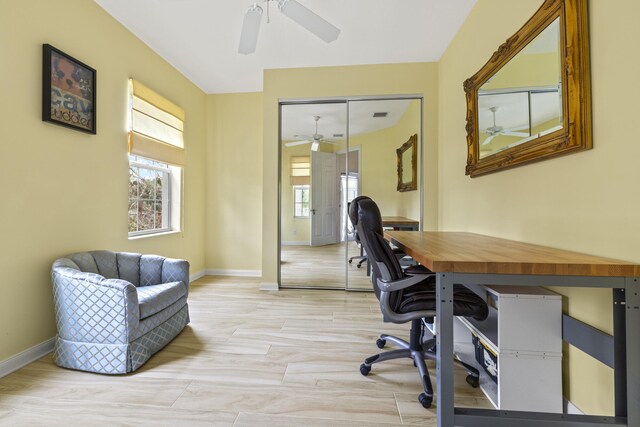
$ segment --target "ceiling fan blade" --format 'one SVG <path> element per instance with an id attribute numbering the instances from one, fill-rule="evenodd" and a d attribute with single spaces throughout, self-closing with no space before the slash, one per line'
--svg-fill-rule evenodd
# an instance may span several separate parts
<path id="1" fill-rule="evenodd" d="M 488 145 L 491 141 L 491 140 L 497 136 L 499 134 L 493 134 L 489 136 L 482 142 L 481 146 Z"/>
<path id="2" fill-rule="evenodd" d="M 501 132 L 502 135 L 511 136 L 524 137 L 528 137 L 530 136 L 529 133 L 512 131 L 511 131 L 506 130 Z"/>
<path id="3" fill-rule="evenodd" d="M 321 39 L 328 43 L 329 43 L 337 39 L 340 33 L 340 29 L 339 29 L 304 6 L 295 0 L 279 0 L 279 5 L 278 6 L 282 13 Z"/>
<path id="4" fill-rule="evenodd" d="M 288 142 L 284 144 L 285 146 L 289 147 L 311 143 L 312 141 L 307 140 L 303 140 L 301 141 L 296 141 Z"/>
<path id="5" fill-rule="evenodd" d="M 244 18 L 242 30 L 239 44 L 238 53 L 243 54 L 250 54 L 255 52 L 258 38 L 263 10 L 259 5 L 255 4 L 246 11 Z"/>
<path id="6" fill-rule="evenodd" d="M 315 136 L 311 135 L 295 134 L 294 137 L 297 138 L 309 140 L 313 140 Z"/>

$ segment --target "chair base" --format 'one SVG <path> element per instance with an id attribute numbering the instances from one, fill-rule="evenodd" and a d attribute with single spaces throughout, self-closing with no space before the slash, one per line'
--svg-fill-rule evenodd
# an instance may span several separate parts
<path id="1" fill-rule="evenodd" d="M 436 340 L 435 336 L 422 342 L 422 337 L 424 329 L 421 319 L 417 319 L 412 321 L 410 336 L 410 343 L 404 340 L 394 336 L 382 334 L 376 342 L 377 348 L 384 348 L 387 342 L 390 342 L 401 348 L 400 349 L 383 352 L 365 359 L 364 363 L 360 367 L 360 371 L 362 375 L 368 375 L 373 364 L 389 360 L 404 358 L 409 358 L 413 360 L 414 364 L 417 368 L 423 385 L 424 393 L 420 394 L 418 399 L 424 408 L 429 408 L 433 400 L 433 388 L 426 364 L 426 360 L 436 360 L 437 356 L 436 349 Z M 464 367 L 467 371 L 468 375 L 466 380 L 473 388 L 478 387 L 479 383 L 479 371 L 475 368 L 455 358 L 454 362 Z"/>
<path id="2" fill-rule="evenodd" d="M 357 264 L 357 268 L 361 268 L 362 264 L 368 261 L 367 256 L 354 256 L 350 258 L 349 258 L 348 262 L 351 264 L 355 260 L 359 260 Z"/>

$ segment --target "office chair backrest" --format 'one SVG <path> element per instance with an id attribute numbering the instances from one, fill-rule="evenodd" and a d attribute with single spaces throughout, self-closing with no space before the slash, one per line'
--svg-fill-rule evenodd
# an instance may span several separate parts
<path id="1" fill-rule="evenodd" d="M 358 217 L 358 206 L 359 202 L 366 199 L 371 200 L 368 196 L 356 196 L 352 201 L 348 203 L 348 214 L 351 222 L 354 228 L 354 235 L 356 243 L 362 243 L 357 229 Z"/>
<path id="2" fill-rule="evenodd" d="M 377 204 L 371 199 L 365 196 L 352 200 L 350 211 L 350 217 L 354 223 L 354 216 L 351 214 L 357 212 L 355 219 L 355 226 L 358 231 L 362 243 L 367 253 L 373 271 L 372 278 L 372 283 L 375 294 L 380 300 L 380 290 L 377 284 L 377 279 L 380 278 L 393 281 L 401 279 L 405 276 L 397 259 L 391 248 L 384 238 L 383 233 L 382 218 Z M 401 299 L 402 291 L 391 292 L 390 301 L 390 307 L 395 307 L 398 300 Z M 384 266 L 384 270 L 381 270 L 379 263 Z"/>

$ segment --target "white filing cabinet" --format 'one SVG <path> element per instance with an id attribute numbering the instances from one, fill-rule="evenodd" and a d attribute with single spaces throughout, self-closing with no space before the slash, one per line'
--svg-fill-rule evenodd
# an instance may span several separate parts
<path id="1" fill-rule="evenodd" d="M 455 350 L 459 357 L 466 362 L 475 360 L 471 335 L 472 331 L 497 357 L 498 380 L 496 384 L 480 366 L 480 386 L 497 409 L 562 413 L 563 406 L 562 385 L 562 303 L 561 296 L 541 287 L 519 286 L 469 286 L 473 291 L 486 298 L 490 307 L 489 319 L 481 322 L 468 318 L 458 317 L 454 319 Z"/>

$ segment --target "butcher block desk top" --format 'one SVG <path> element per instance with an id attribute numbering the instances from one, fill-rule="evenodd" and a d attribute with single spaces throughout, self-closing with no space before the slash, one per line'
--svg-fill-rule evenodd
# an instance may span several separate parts
<path id="1" fill-rule="evenodd" d="M 443 232 L 393 231 L 389 230 L 384 232 L 387 239 L 421 264 L 435 272 L 494 274 L 553 275 L 576 276 L 640 276 L 640 265 L 628 262 L 542 246 L 466 232 Z"/>

